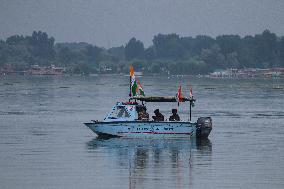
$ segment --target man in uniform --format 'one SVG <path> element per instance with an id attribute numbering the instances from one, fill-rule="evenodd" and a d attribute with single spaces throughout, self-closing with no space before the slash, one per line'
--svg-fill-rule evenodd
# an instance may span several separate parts
<path id="1" fill-rule="evenodd" d="M 146 111 L 146 107 L 142 107 L 138 113 L 138 120 L 147 120 L 148 122 L 149 118 L 149 115 Z"/>
<path id="2" fill-rule="evenodd" d="M 177 113 L 177 109 L 172 109 L 172 114 L 169 119 L 169 121 L 180 121 L 180 118 L 178 114 Z"/>
<path id="3" fill-rule="evenodd" d="M 154 111 L 155 114 L 156 115 L 151 117 L 155 120 L 153 121 L 164 121 L 164 117 L 159 111 L 159 109 L 157 109 Z"/>

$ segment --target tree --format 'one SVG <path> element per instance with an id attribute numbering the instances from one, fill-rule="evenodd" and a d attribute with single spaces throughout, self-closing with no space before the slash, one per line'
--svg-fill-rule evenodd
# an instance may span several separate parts
<path id="1" fill-rule="evenodd" d="M 209 65 L 214 68 L 226 68 L 225 62 L 225 58 L 223 54 L 220 53 L 220 47 L 216 44 L 209 49 L 203 49 L 200 56 L 201 60 L 202 60 L 208 65 Z"/>
<path id="2" fill-rule="evenodd" d="M 221 35 L 223 36 L 218 36 L 216 39 L 216 43 L 219 45 L 221 53 L 224 55 L 234 52 L 238 52 L 239 49 L 241 44 L 241 40 L 240 36 L 236 35 Z"/>
<path id="3" fill-rule="evenodd" d="M 242 39 L 241 44 L 241 46 L 238 52 L 238 56 L 239 62 L 240 63 L 239 67 L 246 68 L 252 68 L 257 67 L 257 61 L 256 56 L 257 58 L 256 43 L 254 37 L 250 36 L 246 36 Z"/>
<path id="4" fill-rule="evenodd" d="M 228 68 L 239 68 L 238 53 L 234 51 L 234 52 L 227 54 L 226 59 L 226 64 Z"/>
<path id="5" fill-rule="evenodd" d="M 6 43 L 10 45 L 14 45 L 18 44 L 26 39 L 21 35 L 22 36 L 16 35 L 12 35 L 14 36 L 11 36 L 6 39 Z"/>
<path id="6" fill-rule="evenodd" d="M 68 49 L 70 48 L 65 47 L 64 47 L 60 48 L 60 49 L 57 54 L 57 60 L 64 65 L 68 64 L 68 63 L 72 62 L 73 57 L 72 56 L 72 52 Z"/>
<path id="7" fill-rule="evenodd" d="M 45 65 L 56 64 L 64 65 L 71 71 L 78 73 L 83 73 L 96 72 L 101 64 L 111 68 L 112 72 L 128 72 L 128 65 L 133 64 L 137 69 L 146 71 L 144 73 L 151 73 L 168 74 L 170 72 L 176 74 L 202 74 L 207 73 L 215 69 L 240 68 L 269 68 L 279 66 L 284 67 L 284 36 L 280 37 L 266 29 L 259 35 L 241 37 L 237 35 L 225 35 L 217 36 L 215 39 L 208 36 L 200 35 L 193 37 L 181 37 L 177 34 L 158 34 L 153 37 L 153 45 L 145 49 L 143 43 L 135 38 L 131 38 L 125 46 L 114 47 L 109 49 L 101 48 L 84 42 L 66 43 L 58 43 L 54 46 L 55 40 L 53 37 L 49 37 L 46 32 L 38 31 L 34 31 L 31 36 L 13 35 L 4 40 L 0 40 L 0 67 L 6 65 L 23 70 L 33 64 Z"/>
<path id="8" fill-rule="evenodd" d="M 125 58 L 125 48 L 124 46 L 120 46 L 118 47 L 113 47 L 107 50 L 108 53 L 112 56 L 117 58 L 117 60 L 124 60 Z"/>
<path id="9" fill-rule="evenodd" d="M 284 67 L 284 37 L 282 37 L 279 39 L 278 48 L 278 52 L 279 56 L 280 66 Z"/>
<path id="10" fill-rule="evenodd" d="M 90 45 L 88 46 L 83 50 L 82 49 L 82 53 L 86 56 L 87 61 L 92 64 L 98 64 L 99 60 L 100 62 L 102 49 L 99 48 L 99 47 L 91 45 Z"/>
<path id="11" fill-rule="evenodd" d="M 193 54 L 197 54 L 199 55 L 203 49 L 210 49 L 212 45 L 216 44 L 215 43 L 215 40 L 212 38 L 208 36 L 204 35 L 198 35 L 192 42 L 192 47 L 191 52 L 192 50 Z"/>
<path id="12" fill-rule="evenodd" d="M 154 36 L 153 41 L 153 46 L 156 52 L 157 58 L 168 59 L 177 59 L 183 56 L 183 52 L 184 52 L 182 45 L 180 42 L 180 39 L 178 35 L 176 34 L 169 34 L 167 35 L 159 34 L 156 36 Z"/>
<path id="13" fill-rule="evenodd" d="M 276 42 L 277 38 L 275 34 L 270 32 L 269 30 L 265 30 L 262 34 L 258 35 L 255 35 L 256 49 L 257 55 L 256 57 L 259 63 L 263 64 L 259 66 L 268 67 L 272 67 L 275 62 L 276 55 L 277 53 L 276 49 L 277 45 Z"/>
<path id="14" fill-rule="evenodd" d="M 133 37 L 133 39 L 132 37 L 126 45 L 125 48 L 125 56 L 127 60 L 131 60 L 136 58 L 137 59 L 144 59 L 144 46 L 142 42 Z"/>
<path id="15" fill-rule="evenodd" d="M 145 59 L 151 61 L 149 60 L 153 60 L 157 57 L 156 54 L 155 50 L 153 46 L 150 47 L 145 50 Z"/>
<path id="16" fill-rule="evenodd" d="M 28 41 L 32 48 L 31 51 L 33 55 L 33 56 L 37 57 L 41 59 L 46 59 L 53 60 L 55 56 L 54 45 L 54 41 L 56 40 L 52 37 L 49 38 L 47 34 L 45 32 L 37 31 L 39 32 L 34 31 L 31 37 L 27 37 Z"/>

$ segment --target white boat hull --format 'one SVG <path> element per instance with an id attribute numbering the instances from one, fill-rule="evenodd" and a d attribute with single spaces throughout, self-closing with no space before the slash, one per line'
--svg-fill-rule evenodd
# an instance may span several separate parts
<path id="1" fill-rule="evenodd" d="M 189 138 L 196 135 L 196 123 L 186 122 L 165 122 L 143 121 L 119 121 L 117 122 L 97 122 L 85 123 L 85 125 L 91 129 L 95 133 L 100 137 L 117 137 L 138 138 Z"/>

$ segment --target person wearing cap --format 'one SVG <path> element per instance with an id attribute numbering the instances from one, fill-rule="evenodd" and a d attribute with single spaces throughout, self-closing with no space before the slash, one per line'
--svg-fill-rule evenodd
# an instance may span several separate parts
<path id="1" fill-rule="evenodd" d="M 172 114 L 169 119 L 169 121 L 180 121 L 180 118 L 178 114 L 177 113 L 177 109 L 172 109 Z"/>
<path id="2" fill-rule="evenodd" d="M 159 109 L 157 109 L 154 111 L 155 114 L 156 115 L 151 117 L 155 120 L 153 121 L 164 121 L 164 117 L 159 111 Z"/>

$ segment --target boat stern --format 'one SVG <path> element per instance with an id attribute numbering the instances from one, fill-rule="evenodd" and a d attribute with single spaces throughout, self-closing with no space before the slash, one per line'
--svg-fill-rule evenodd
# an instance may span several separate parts
<path id="1" fill-rule="evenodd" d="M 197 138 L 208 138 L 209 135 L 212 129 L 212 118 L 210 117 L 199 117 L 197 121 L 196 128 L 196 134 Z"/>

